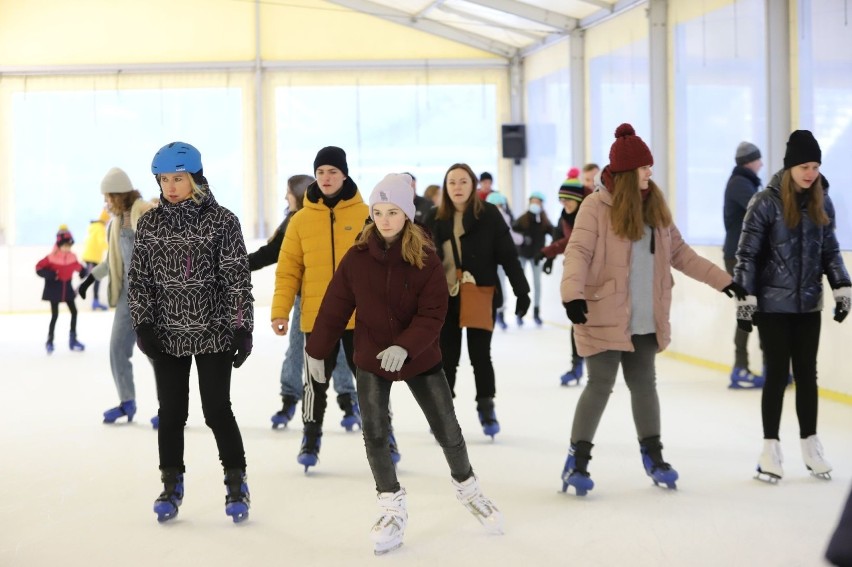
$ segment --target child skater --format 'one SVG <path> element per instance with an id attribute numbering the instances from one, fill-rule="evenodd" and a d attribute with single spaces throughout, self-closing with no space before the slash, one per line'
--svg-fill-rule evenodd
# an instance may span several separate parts
<path id="1" fill-rule="evenodd" d="M 43 301 L 49 301 L 51 306 L 51 317 L 48 336 L 45 346 L 48 355 L 54 351 L 54 332 L 58 314 L 59 302 L 65 302 L 71 314 L 71 319 L 69 341 L 69 349 L 79 352 L 85 350 L 85 346 L 77 340 L 76 330 L 77 312 L 75 301 L 76 294 L 70 283 L 75 272 L 83 273 L 83 267 L 71 249 L 74 242 L 73 236 L 66 225 L 61 225 L 56 236 L 56 241 L 51 253 L 39 261 L 36 266 L 36 273 L 45 279 L 45 283 L 42 297 Z"/>
<path id="2" fill-rule="evenodd" d="M 448 293 L 443 267 L 426 235 L 414 222 L 415 208 L 411 198 L 410 177 L 405 174 L 389 174 L 376 186 L 370 197 L 370 216 L 375 222 L 367 225 L 353 247 L 344 256 L 327 290 L 306 346 L 308 371 L 315 381 L 324 382 L 331 371 L 330 357 L 357 306 L 354 345 L 354 358 L 367 456 L 378 491 L 379 516 L 370 533 L 377 556 L 401 546 L 407 521 L 406 492 L 399 484 L 387 440 L 389 433 L 389 397 L 393 381 L 404 380 L 424 413 L 436 439 L 444 451 L 458 499 L 491 533 L 502 533 L 502 513 L 482 493 L 468 458 L 465 442 L 455 414 L 450 390 L 442 368 L 440 336 L 447 309 Z"/>
<path id="3" fill-rule="evenodd" d="M 110 215 L 106 207 L 101 212 L 98 218 L 91 221 L 88 230 L 81 258 L 85 264 L 86 272 L 91 275 L 94 268 L 103 262 L 108 248 L 106 226 L 110 219 Z M 100 288 L 100 283 L 97 279 L 93 280 L 94 286 L 92 302 L 92 311 L 102 310 L 104 311 L 108 310 L 108 306 L 101 303 L 99 294 Z M 85 295 L 81 292 L 81 298 L 85 299 Z"/>
<path id="4" fill-rule="evenodd" d="M 546 275 L 551 273 L 554 260 L 558 255 L 563 254 L 571 236 L 579 207 L 586 195 L 585 188 L 579 178 L 580 170 L 573 166 L 568 172 L 568 176 L 561 185 L 558 192 L 558 199 L 563 208 L 557 226 L 553 228 L 553 240 L 551 244 L 542 248 L 539 253 L 541 258 L 545 258 L 542 270 Z M 584 359 L 578 354 L 574 334 L 574 330 L 572 326 L 571 334 L 572 356 L 572 368 L 561 376 L 561 385 L 568 386 L 572 383 L 579 385 L 584 369 Z"/>

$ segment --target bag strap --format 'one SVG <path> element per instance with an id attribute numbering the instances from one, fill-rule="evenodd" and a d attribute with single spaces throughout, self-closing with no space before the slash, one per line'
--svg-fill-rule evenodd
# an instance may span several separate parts
<path id="1" fill-rule="evenodd" d="M 457 270 L 463 270 L 461 263 L 458 251 L 456 244 L 455 234 L 453 231 L 451 234 L 451 245 L 453 253 L 455 263 Z"/>

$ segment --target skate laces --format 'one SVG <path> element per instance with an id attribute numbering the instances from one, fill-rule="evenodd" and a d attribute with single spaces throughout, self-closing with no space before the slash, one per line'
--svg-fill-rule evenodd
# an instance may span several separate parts
<path id="1" fill-rule="evenodd" d="M 489 516 L 496 510 L 496 507 L 481 491 L 476 481 L 469 486 L 465 487 L 460 483 L 458 483 L 458 491 L 457 496 L 460 502 L 475 514 L 485 518 Z"/>

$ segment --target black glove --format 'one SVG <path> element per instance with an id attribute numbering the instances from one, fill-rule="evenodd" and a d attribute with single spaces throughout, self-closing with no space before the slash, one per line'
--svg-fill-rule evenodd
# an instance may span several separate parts
<path id="1" fill-rule="evenodd" d="M 239 328 L 235 330 L 232 345 L 232 350 L 234 351 L 233 362 L 233 367 L 238 368 L 242 365 L 251 353 L 253 344 L 252 333 L 243 328 Z"/>
<path id="2" fill-rule="evenodd" d="M 80 285 L 78 289 L 78 292 L 81 298 L 86 299 L 86 294 L 87 290 L 95 281 L 95 277 L 90 273 Z"/>
<path id="3" fill-rule="evenodd" d="M 730 298 L 735 296 L 739 300 L 744 300 L 748 294 L 747 290 L 733 280 L 729 285 L 723 288 L 722 292 L 726 294 Z"/>
<path id="4" fill-rule="evenodd" d="M 542 270 L 544 273 L 549 275 L 552 271 L 553 264 L 554 262 L 554 258 L 549 258 L 544 262 Z"/>
<path id="5" fill-rule="evenodd" d="M 582 299 L 576 299 L 563 304 L 569 319 L 574 324 L 585 324 L 587 321 L 586 314 L 588 310 L 586 301 Z"/>
<path id="6" fill-rule="evenodd" d="M 165 359 L 166 354 L 163 345 L 159 338 L 153 325 L 149 323 L 144 323 L 136 328 L 137 340 L 136 342 L 139 349 L 149 358 L 156 361 Z"/>
<path id="7" fill-rule="evenodd" d="M 515 312 L 516 316 L 521 317 L 525 316 L 525 315 L 529 309 L 531 302 L 529 295 L 525 294 L 517 297 L 516 304 L 516 308 Z"/>
<path id="8" fill-rule="evenodd" d="M 850 288 L 848 287 L 842 287 L 834 290 L 834 296 L 836 303 L 834 315 L 834 320 L 840 323 L 844 320 L 849 313 L 852 305 L 852 297 L 850 297 Z"/>

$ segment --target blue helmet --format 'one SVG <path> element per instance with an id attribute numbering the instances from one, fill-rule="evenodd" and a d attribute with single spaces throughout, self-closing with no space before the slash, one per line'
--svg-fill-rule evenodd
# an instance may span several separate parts
<path id="1" fill-rule="evenodd" d="M 195 147 L 187 143 L 177 141 L 170 143 L 160 149 L 155 155 L 152 162 L 151 170 L 154 175 L 164 173 L 168 173 L 185 171 L 191 174 L 200 173 L 202 169 L 201 154 Z"/>

